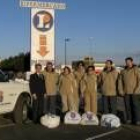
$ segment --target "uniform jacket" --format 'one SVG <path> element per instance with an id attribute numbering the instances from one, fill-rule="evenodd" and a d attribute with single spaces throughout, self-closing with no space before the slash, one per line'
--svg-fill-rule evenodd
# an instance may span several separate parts
<path id="1" fill-rule="evenodd" d="M 84 75 L 84 70 L 83 72 L 75 71 L 74 74 L 76 81 L 78 86 L 80 86 L 81 79 L 82 79 Z"/>
<path id="2" fill-rule="evenodd" d="M 108 71 L 105 69 L 102 71 L 98 78 L 98 84 L 101 86 L 99 86 L 101 89 L 102 94 L 108 96 L 115 96 L 117 93 L 117 87 L 118 73 L 113 67 L 110 71 Z"/>
<path id="3" fill-rule="evenodd" d="M 45 84 L 47 96 L 48 95 L 52 96 L 50 95 L 56 95 L 57 93 L 58 80 L 59 76 L 57 73 L 53 72 L 49 73 L 51 72 L 47 72 L 46 70 L 42 72 L 44 73 L 43 74 L 45 79 Z"/>
<path id="4" fill-rule="evenodd" d="M 127 68 L 127 67 L 123 70 L 121 72 L 119 76 L 118 84 L 118 88 L 119 92 L 121 95 L 128 94 L 140 94 L 140 72 L 138 67 L 134 65 L 132 68 Z"/>
<path id="5" fill-rule="evenodd" d="M 91 75 L 85 74 L 81 82 L 81 92 L 85 94 L 91 94 L 96 93 L 97 85 L 97 77 L 95 73 Z"/>
<path id="6" fill-rule="evenodd" d="M 70 74 L 66 75 L 62 74 L 60 77 L 59 82 L 59 92 L 62 94 L 76 94 L 77 92 L 77 84 L 73 74 Z"/>

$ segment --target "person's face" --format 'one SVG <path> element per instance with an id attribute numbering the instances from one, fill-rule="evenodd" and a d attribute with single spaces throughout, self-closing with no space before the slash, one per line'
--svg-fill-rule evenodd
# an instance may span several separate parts
<path id="1" fill-rule="evenodd" d="M 94 73 L 94 70 L 91 68 L 88 69 L 88 74 L 90 75 Z"/>
<path id="2" fill-rule="evenodd" d="M 50 64 L 48 64 L 47 67 L 48 71 L 51 72 L 52 72 L 53 66 Z"/>
<path id="3" fill-rule="evenodd" d="M 108 69 L 112 67 L 111 63 L 108 61 L 105 63 L 105 67 Z"/>
<path id="4" fill-rule="evenodd" d="M 78 67 L 81 71 L 83 69 L 83 65 L 80 63 Z"/>
<path id="5" fill-rule="evenodd" d="M 69 70 L 67 68 L 64 70 L 64 74 L 67 75 L 69 74 Z"/>
<path id="6" fill-rule="evenodd" d="M 126 66 L 128 67 L 132 67 L 133 65 L 133 61 L 129 60 L 126 60 Z"/>
<path id="7" fill-rule="evenodd" d="M 41 66 L 37 66 L 36 68 L 36 72 L 39 73 L 41 73 L 42 67 Z"/>

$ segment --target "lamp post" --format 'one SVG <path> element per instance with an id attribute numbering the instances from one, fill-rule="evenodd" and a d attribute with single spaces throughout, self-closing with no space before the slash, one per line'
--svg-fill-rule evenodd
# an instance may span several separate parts
<path id="1" fill-rule="evenodd" d="M 64 43 L 65 41 L 65 46 L 64 50 L 65 54 L 64 53 L 65 59 L 65 67 L 67 64 L 67 42 L 71 41 L 70 40 L 70 38 L 65 38 Z"/>
<path id="2" fill-rule="evenodd" d="M 94 37 L 89 37 L 89 56 L 92 57 L 93 57 L 93 53 L 94 49 L 93 51 L 93 45 Z"/>

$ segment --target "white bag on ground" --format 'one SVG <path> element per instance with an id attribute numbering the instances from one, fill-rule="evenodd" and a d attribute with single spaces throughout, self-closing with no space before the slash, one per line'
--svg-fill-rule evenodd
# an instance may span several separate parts
<path id="1" fill-rule="evenodd" d="M 116 115 L 112 114 L 104 114 L 106 115 L 102 115 L 101 122 L 101 126 L 115 128 L 117 128 L 121 126 L 121 124 L 120 120 Z"/>
<path id="2" fill-rule="evenodd" d="M 74 111 L 69 111 L 71 112 L 66 113 L 64 120 L 64 123 L 67 124 L 79 124 L 81 120 L 81 118 L 80 114 Z"/>
<path id="3" fill-rule="evenodd" d="M 41 124 L 49 128 L 55 128 L 59 126 L 60 122 L 60 117 L 55 115 L 46 115 L 42 116 L 40 120 Z"/>
<path id="4" fill-rule="evenodd" d="M 98 117 L 91 112 L 87 112 L 83 114 L 82 117 L 80 124 L 83 125 L 99 125 L 99 122 Z"/>
<path id="5" fill-rule="evenodd" d="M 47 114 L 43 116 L 40 118 L 40 123 L 45 126 L 48 126 L 49 116 Z"/>

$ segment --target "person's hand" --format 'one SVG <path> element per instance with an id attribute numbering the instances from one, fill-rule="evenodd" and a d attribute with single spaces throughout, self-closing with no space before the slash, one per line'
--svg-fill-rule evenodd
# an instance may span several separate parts
<path id="1" fill-rule="evenodd" d="M 81 94 L 81 98 L 84 98 L 84 94 L 82 92 Z"/>
<path id="2" fill-rule="evenodd" d="M 47 97 L 47 93 L 45 93 L 44 96 L 45 99 Z"/>
<path id="3" fill-rule="evenodd" d="M 35 101 L 37 98 L 36 94 L 33 94 L 32 96 Z"/>
<path id="4" fill-rule="evenodd" d="M 124 97 L 124 93 L 120 93 L 118 94 L 120 97 Z"/>

